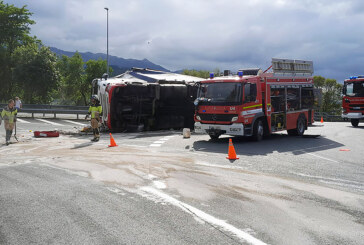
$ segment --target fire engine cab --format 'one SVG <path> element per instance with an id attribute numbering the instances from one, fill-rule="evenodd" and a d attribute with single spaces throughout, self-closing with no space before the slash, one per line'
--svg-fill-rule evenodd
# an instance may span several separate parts
<path id="1" fill-rule="evenodd" d="M 364 119 L 364 76 L 353 76 L 344 81 L 343 93 L 342 106 L 343 110 L 342 117 L 346 119 L 350 119 L 352 126 L 357 127 L 360 119 Z"/>
<path id="2" fill-rule="evenodd" d="M 308 126 L 312 124 L 314 120 L 313 106 L 314 102 L 313 81 L 313 61 L 307 61 L 280 59 L 272 58 L 272 65 L 264 72 L 259 68 L 238 70 L 237 75 L 232 75 L 227 71 L 224 72 L 224 76 L 214 78 L 212 73 L 209 80 L 199 82 L 198 94 L 195 103 L 196 108 L 195 113 L 195 132 L 200 133 L 207 133 L 212 139 L 216 139 L 222 134 L 242 136 L 252 136 L 254 140 L 259 141 L 266 135 L 278 131 L 287 130 L 289 135 L 303 135 Z M 266 72 L 272 68 L 274 72 Z"/>

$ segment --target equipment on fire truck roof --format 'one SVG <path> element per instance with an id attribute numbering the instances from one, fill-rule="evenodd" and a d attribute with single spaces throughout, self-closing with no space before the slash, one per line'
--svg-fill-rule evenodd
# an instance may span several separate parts
<path id="1" fill-rule="evenodd" d="M 262 70 L 259 68 L 246 68 L 244 69 L 239 69 L 238 72 L 238 76 L 240 71 L 241 72 L 242 72 L 244 76 L 249 75 L 260 75 L 262 74 Z"/>
<path id="2" fill-rule="evenodd" d="M 282 59 L 272 58 L 272 63 L 273 73 L 276 75 L 286 75 L 290 76 L 294 75 L 305 76 L 311 76 L 313 73 L 313 62 L 311 61 L 296 60 L 286 59 Z"/>

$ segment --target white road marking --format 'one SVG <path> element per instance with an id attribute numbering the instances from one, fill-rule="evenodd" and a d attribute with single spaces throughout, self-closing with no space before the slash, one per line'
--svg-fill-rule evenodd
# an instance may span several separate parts
<path id="1" fill-rule="evenodd" d="M 85 126 L 89 125 L 87 124 L 76 122 L 69 120 L 62 120 L 76 125 Z"/>
<path id="2" fill-rule="evenodd" d="M 331 184 L 344 187 L 352 189 L 355 189 L 360 191 L 364 191 L 364 189 L 362 185 L 349 184 L 341 183 L 330 181 L 323 180 L 319 180 L 320 182 L 328 184 Z"/>
<path id="3" fill-rule="evenodd" d="M 57 123 L 42 119 L 35 119 L 43 122 L 44 122 L 48 124 L 54 125 L 57 126 L 64 126 L 61 124 Z"/>
<path id="4" fill-rule="evenodd" d="M 154 181 L 153 182 L 154 186 L 159 189 L 165 189 L 166 188 L 166 184 L 161 181 L 156 181 L 158 180 Z"/>
<path id="5" fill-rule="evenodd" d="M 158 140 L 160 141 L 156 141 L 152 143 L 154 144 L 162 144 L 166 142 L 167 141 Z"/>
<path id="6" fill-rule="evenodd" d="M 17 121 L 23 123 L 31 123 L 22 119 L 17 118 Z"/>
<path id="7" fill-rule="evenodd" d="M 139 194 L 147 198 L 157 201 L 161 200 L 166 203 L 173 205 L 180 208 L 187 213 L 191 214 L 196 218 L 204 222 L 208 223 L 217 229 L 223 230 L 232 234 L 238 238 L 243 242 L 247 242 L 254 245 L 265 245 L 267 244 L 259 240 L 248 233 L 244 231 L 237 228 L 223 220 L 218 219 L 194 207 L 180 201 L 158 190 L 151 187 L 143 187 L 140 190 L 143 192 Z"/>
<path id="8" fill-rule="evenodd" d="M 324 177 L 322 176 L 310 175 L 302 173 L 290 172 L 293 174 L 300 176 L 312 178 L 325 180 L 327 181 L 344 182 L 350 183 L 353 184 L 362 184 L 364 183 L 360 182 L 348 180 L 336 178 Z"/>
<path id="9" fill-rule="evenodd" d="M 149 145 L 152 147 L 159 147 L 163 144 L 170 139 L 176 135 L 168 135 L 170 136 L 166 136 L 156 141 Z"/>
<path id="10" fill-rule="evenodd" d="M 314 156 L 318 158 L 324 159 L 328 161 L 334 162 L 335 163 L 339 163 L 339 162 L 328 158 L 324 157 L 311 153 L 305 152 L 308 154 Z"/>

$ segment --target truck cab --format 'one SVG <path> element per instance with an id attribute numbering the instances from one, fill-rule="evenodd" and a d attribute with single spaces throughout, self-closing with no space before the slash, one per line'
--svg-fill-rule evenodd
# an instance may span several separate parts
<path id="1" fill-rule="evenodd" d="M 357 127 L 360 120 L 364 119 L 364 76 L 353 76 L 344 81 L 343 91 L 342 106 L 342 118 L 346 119 L 350 119 L 352 126 Z"/>
<path id="2" fill-rule="evenodd" d="M 195 117 L 195 131 L 204 132 L 208 133 L 212 139 L 217 139 L 220 135 L 225 134 L 243 136 L 252 134 L 251 125 L 254 119 L 256 113 L 263 113 L 262 107 L 261 88 L 257 84 L 260 78 L 255 75 L 249 75 L 243 76 L 243 71 L 236 76 L 227 76 L 214 78 L 212 77 L 208 80 L 201 82 L 199 87 L 197 99 L 195 103 L 197 106 Z M 258 68 L 255 73 L 262 72 Z"/>

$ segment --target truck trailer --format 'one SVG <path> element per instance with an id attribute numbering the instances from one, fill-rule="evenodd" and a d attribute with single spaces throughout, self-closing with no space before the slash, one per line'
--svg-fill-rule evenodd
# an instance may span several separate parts
<path id="1" fill-rule="evenodd" d="M 287 130 L 289 135 L 303 135 L 308 126 L 312 124 L 314 120 L 314 115 L 313 106 L 314 102 L 313 81 L 313 62 L 309 61 L 278 59 L 273 58 L 271 67 L 264 72 L 260 68 L 244 69 L 239 70 L 235 76 L 228 72 L 224 72 L 224 76 L 220 77 L 212 77 L 199 83 L 198 95 L 195 101 L 196 108 L 195 115 L 195 132 L 208 134 L 212 139 L 216 139 L 221 135 L 251 136 L 254 140 L 259 141 L 266 135 L 278 131 Z M 274 72 L 267 72 L 272 68 Z"/>
<path id="2" fill-rule="evenodd" d="M 132 68 L 124 73 L 114 77 L 109 78 L 106 76 L 92 80 L 92 94 L 98 94 L 103 111 L 102 125 L 107 129 L 114 131 L 133 131 L 186 128 L 193 129 L 194 123 L 193 117 L 194 115 L 194 103 L 197 93 L 197 88 L 196 83 L 204 79 L 180 74 L 143 68 Z"/>

